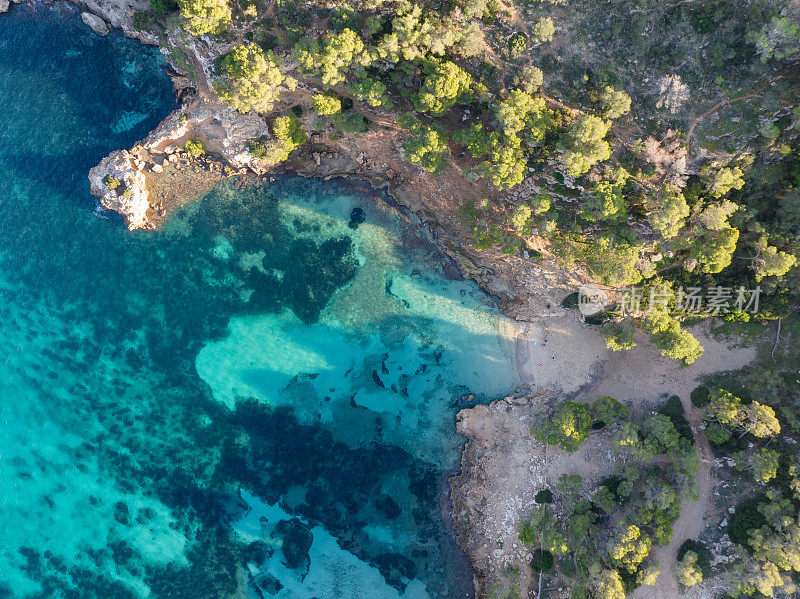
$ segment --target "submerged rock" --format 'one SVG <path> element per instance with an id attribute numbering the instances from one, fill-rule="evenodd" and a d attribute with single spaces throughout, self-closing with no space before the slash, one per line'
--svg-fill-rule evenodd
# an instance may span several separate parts
<path id="1" fill-rule="evenodd" d="M 311 529 L 296 517 L 290 520 L 281 520 L 275 528 L 275 532 L 282 537 L 282 550 L 284 557 L 284 561 L 286 566 L 293 569 L 301 569 L 307 573 L 310 563 L 309 550 L 313 541 L 313 535 Z"/>
<path id="2" fill-rule="evenodd" d="M 110 31 L 109 26 L 103 19 L 89 12 L 81 12 L 81 18 L 83 22 L 96 32 L 105 35 Z"/>

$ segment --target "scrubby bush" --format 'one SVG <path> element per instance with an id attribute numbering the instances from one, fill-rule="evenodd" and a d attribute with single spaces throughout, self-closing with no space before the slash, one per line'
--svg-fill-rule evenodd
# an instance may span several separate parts
<path id="1" fill-rule="evenodd" d="M 165 14 L 173 12 L 178 9 L 178 4 L 177 0 L 150 0 L 149 4 L 150 10 L 158 13 Z"/>
<path id="2" fill-rule="evenodd" d="M 115 190 L 121 185 L 121 181 L 112 175 L 108 174 L 102 178 L 103 183 L 111 190 Z"/>
<path id="3" fill-rule="evenodd" d="M 532 40 L 536 43 L 540 44 L 542 43 L 551 42 L 553 38 L 555 30 L 553 19 L 549 17 L 541 17 L 531 26 Z"/>
<path id="4" fill-rule="evenodd" d="M 695 440 L 691 426 L 685 416 L 685 411 L 681 401 L 678 396 L 673 395 L 668 399 L 666 403 L 659 408 L 658 413 L 667 416 L 671 421 L 679 434 L 693 444 Z"/>
<path id="5" fill-rule="evenodd" d="M 313 105 L 318 114 L 325 116 L 336 114 L 341 110 L 342 105 L 341 100 L 337 97 L 324 94 L 315 94 L 313 97 Z"/>
<path id="6" fill-rule="evenodd" d="M 553 499 L 552 492 L 548 489 L 543 489 L 536 494 L 534 499 L 537 503 L 541 504 L 548 503 L 552 503 Z"/>
<path id="7" fill-rule="evenodd" d="M 696 407 L 703 407 L 707 405 L 710 399 L 710 389 L 704 385 L 700 385 L 691 392 L 690 397 L 692 404 Z"/>
<path id="8" fill-rule="evenodd" d="M 746 500 L 737 505 L 734 514 L 730 517 L 726 531 L 730 538 L 733 542 L 746 547 L 748 543 L 748 530 L 759 528 L 766 523 L 764 516 L 758 509 L 758 505 L 766 501 L 765 495 L 760 494 L 756 496 Z"/>
<path id="9" fill-rule="evenodd" d="M 533 553 L 531 560 L 531 567 L 537 572 L 545 572 L 552 569 L 554 562 L 553 555 L 548 550 L 536 549 Z"/>
<path id="10" fill-rule="evenodd" d="M 184 148 L 188 155 L 192 157 L 197 157 L 202 155 L 206 153 L 204 145 L 201 141 L 193 139 L 189 139 L 186 143 Z"/>

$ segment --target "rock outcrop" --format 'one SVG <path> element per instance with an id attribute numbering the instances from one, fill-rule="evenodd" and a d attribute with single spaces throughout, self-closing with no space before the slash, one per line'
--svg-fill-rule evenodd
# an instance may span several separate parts
<path id="1" fill-rule="evenodd" d="M 115 151 L 89 172 L 92 194 L 98 197 L 103 207 L 120 213 L 124 218 L 129 230 L 148 226 L 149 195 L 144 174 L 147 170 L 157 173 L 163 172 L 163 163 L 168 157 L 181 151 L 189 139 L 201 140 L 208 152 L 219 156 L 237 172 L 249 167 L 259 172 L 263 167 L 248 149 L 248 142 L 267 133 L 267 123 L 258 115 L 243 115 L 222 104 L 195 98 L 170 114 L 141 142 L 130 151 Z M 122 184 L 111 190 L 104 180 L 109 175 Z"/>
<path id="2" fill-rule="evenodd" d="M 254 114 L 242 114 L 221 103 L 195 98 L 171 113 L 160 124 L 140 145 L 152 153 L 169 154 L 183 147 L 188 139 L 198 139 L 203 142 L 208 151 L 219 155 L 232 166 L 239 168 L 250 167 L 255 158 L 249 150 L 249 141 L 267 134 L 267 126 L 264 119 Z"/>
<path id="3" fill-rule="evenodd" d="M 149 9 L 149 0 L 74 0 L 75 4 L 85 9 L 89 15 L 104 22 L 106 28 L 105 32 L 96 29 L 82 16 L 85 23 L 100 33 L 107 33 L 109 26 L 121 29 L 126 36 L 138 39 L 144 43 L 152 45 L 158 45 L 158 37 L 148 32 L 137 30 L 133 25 L 132 15 L 137 12 Z"/>
<path id="4" fill-rule="evenodd" d="M 0 13 L 4 13 L 4 12 L 8 11 L 10 4 L 10 0 L 0 0 Z"/>
<path id="5" fill-rule="evenodd" d="M 102 206 L 107 209 L 115 211 L 122 215 L 129 230 L 144 227 L 147 222 L 146 214 L 149 207 L 149 196 L 146 186 L 145 177 L 142 171 L 143 164 L 136 160 L 127 150 L 119 150 L 112 153 L 97 166 L 90 170 L 89 175 L 91 193 L 99 198 Z"/>
<path id="6" fill-rule="evenodd" d="M 81 20 L 94 31 L 102 35 L 106 35 L 110 30 L 108 25 L 101 17 L 89 12 L 81 12 Z"/>

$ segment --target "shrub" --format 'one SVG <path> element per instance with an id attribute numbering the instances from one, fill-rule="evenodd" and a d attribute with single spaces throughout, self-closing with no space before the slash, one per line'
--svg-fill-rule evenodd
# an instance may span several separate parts
<path id="1" fill-rule="evenodd" d="M 158 15 L 152 10 L 145 10 L 143 11 L 138 11 L 133 14 L 133 28 L 139 31 L 146 31 L 151 32 L 157 30 L 159 27 Z"/>
<path id="2" fill-rule="evenodd" d="M 735 512 L 731 517 L 727 529 L 727 533 L 733 542 L 748 548 L 748 531 L 755 528 L 759 528 L 765 524 L 765 518 L 758 510 L 758 505 L 767 501 L 765 494 L 759 494 L 738 504 Z"/>
<path id="3" fill-rule="evenodd" d="M 721 445 L 727 442 L 731 439 L 732 435 L 731 431 L 719 423 L 717 422 L 711 422 L 706 426 L 705 435 L 708 441 L 714 445 Z"/>
<path id="4" fill-rule="evenodd" d="M 114 190 L 118 188 L 121 184 L 120 180 L 108 173 L 102 180 L 103 182 L 109 189 Z"/>
<path id="5" fill-rule="evenodd" d="M 341 132 L 356 134 L 366 132 L 369 128 L 369 122 L 360 112 L 353 110 L 343 110 L 334 115 L 333 119 L 333 123 Z"/>
<path id="6" fill-rule="evenodd" d="M 523 544 L 530 546 L 534 544 L 537 540 L 535 531 L 533 527 L 530 522 L 523 522 L 520 526 L 518 537 Z"/>
<path id="7" fill-rule="evenodd" d="M 544 489 L 540 491 L 535 495 L 535 501 L 540 504 L 548 503 L 552 503 L 553 499 L 552 492 L 548 489 Z"/>
<path id="8" fill-rule="evenodd" d="M 693 390 L 690 395 L 691 403 L 696 407 L 704 407 L 709 403 L 710 399 L 710 389 L 704 385 L 700 385 Z"/>
<path id="9" fill-rule="evenodd" d="M 686 418 L 684 409 L 679 396 L 672 395 L 667 401 L 657 412 L 666 416 L 671 420 L 677 431 L 680 435 L 694 444 L 695 440 L 693 432 L 690 424 Z"/>
<path id="10" fill-rule="evenodd" d="M 573 292 L 565 297 L 561 304 L 563 308 L 570 309 L 577 308 L 579 300 L 579 292 Z"/>
<path id="11" fill-rule="evenodd" d="M 315 94 L 313 97 L 313 105 L 318 114 L 325 116 L 335 114 L 341 111 L 341 100 L 337 97 L 324 94 Z"/>
<path id="12" fill-rule="evenodd" d="M 335 7 L 330 14 L 330 24 L 331 28 L 338 32 L 341 32 L 345 29 L 358 30 L 360 26 L 360 18 L 352 9 L 345 7 Z"/>
<path id="13" fill-rule="evenodd" d="M 548 550 L 537 549 L 533 552 L 533 556 L 531 560 L 531 567 L 537 572 L 545 572 L 552 569 L 554 561 L 553 555 Z"/>
<path id="14" fill-rule="evenodd" d="M 173 12 L 178 9 L 178 5 L 177 0 L 150 0 L 149 4 L 150 10 L 159 13 L 165 14 Z"/>
<path id="15" fill-rule="evenodd" d="M 184 148 L 187 153 L 188 154 L 193 157 L 197 157 L 205 154 L 206 150 L 202 142 L 194 139 L 189 139 L 186 143 Z"/>

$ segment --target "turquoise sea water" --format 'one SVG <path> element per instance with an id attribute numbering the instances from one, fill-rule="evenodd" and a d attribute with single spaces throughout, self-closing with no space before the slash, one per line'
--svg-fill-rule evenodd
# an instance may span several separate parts
<path id="1" fill-rule="evenodd" d="M 447 527 L 446 473 L 456 465 L 459 443 L 453 424 L 460 396 L 469 391 L 487 399 L 513 388 L 511 326 L 473 284 L 462 281 L 423 229 L 375 193 L 350 184 L 298 179 L 227 181 L 172 219 L 161 233 L 127 232 L 117 216 L 101 212 L 88 192 L 87 171 L 111 150 L 129 146 L 146 135 L 175 105 L 160 53 L 114 33 L 101 38 L 82 24 L 75 9 L 59 3 L 15 6 L 0 18 L 0 298 L 0 597 L 87 598 L 221 598 L 238 596 L 318 599 L 470 597 L 470 573 Z"/>

